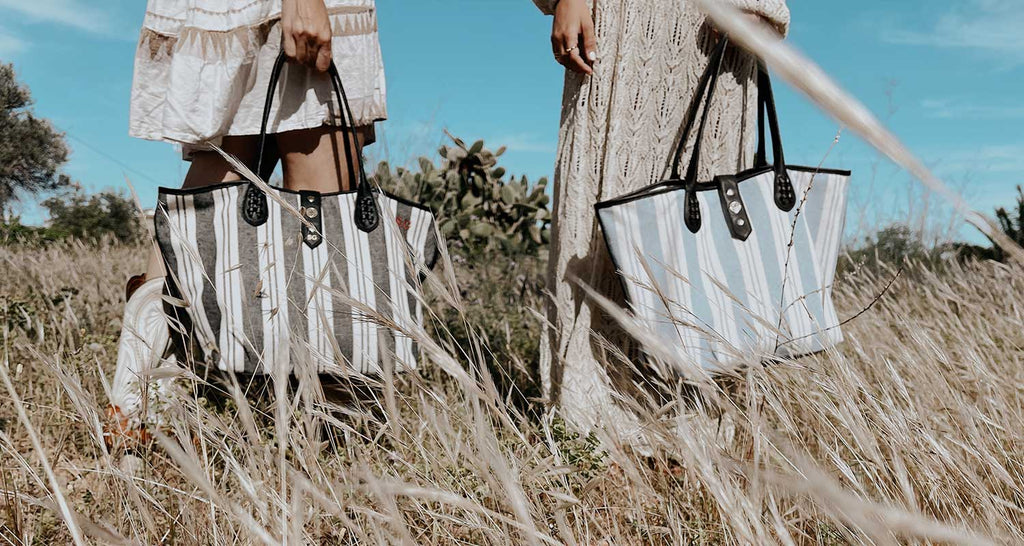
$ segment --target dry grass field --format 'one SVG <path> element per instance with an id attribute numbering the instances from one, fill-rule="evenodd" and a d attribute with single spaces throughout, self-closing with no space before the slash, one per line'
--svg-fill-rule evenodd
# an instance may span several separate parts
<path id="1" fill-rule="evenodd" d="M 521 415 L 479 366 L 462 364 L 482 349 L 435 343 L 420 371 L 385 382 L 377 399 L 337 406 L 320 403 L 315 396 L 211 399 L 190 380 L 180 380 L 169 423 L 150 442 L 106 448 L 102 433 L 123 303 L 123 280 L 143 265 L 140 248 L 67 246 L 38 249 L 0 248 L 0 454 L 0 544 L 128 543 L 135 544 L 365 543 L 444 544 L 1024 544 L 1024 273 L 995 263 L 948 267 L 942 274 L 911 265 L 872 307 L 846 326 L 846 340 L 835 353 L 753 369 L 726 382 L 696 384 L 701 403 L 689 408 L 667 407 L 650 413 L 650 454 L 577 435 L 556 417 Z M 836 298 L 844 317 L 859 313 L 886 287 L 895 272 L 844 274 Z"/>

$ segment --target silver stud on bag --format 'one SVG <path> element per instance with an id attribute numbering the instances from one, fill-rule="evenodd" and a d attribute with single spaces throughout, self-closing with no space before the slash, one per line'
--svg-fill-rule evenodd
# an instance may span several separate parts
<path id="1" fill-rule="evenodd" d="M 304 210 L 305 217 L 312 219 L 317 217 L 318 216 L 318 212 L 316 208 L 314 207 L 309 207 Z"/>
<path id="2" fill-rule="evenodd" d="M 306 235 L 306 241 L 310 243 L 315 243 L 319 241 L 320 237 L 318 234 L 311 232 Z"/>
<path id="3" fill-rule="evenodd" d="M 741 218 L 736 220 L 737 225 L 742 227 L 743 226 L 747 223 L 746 222 L 744 219 Z"/>
<path id="4" fill-rule="evenodd" d="M 729 205 L 729 209 L 731 213 L 735 214 L 739 214 L 743 209 L 742 204 L 738 201 L 732 201 Z"/>
<path id="5" fill-rule="evenodd" d="M 729 197 L 734 197 L 736 192 L 732 189 L 731 188 L 726 191 L 726 196 Z"/>

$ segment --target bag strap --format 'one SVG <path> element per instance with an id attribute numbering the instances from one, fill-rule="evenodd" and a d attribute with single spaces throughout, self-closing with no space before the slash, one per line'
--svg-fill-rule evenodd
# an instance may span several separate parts
<path id="1" fill-rule="evenodd" d="M 349 167 L 350 181 L 358 174 L 357 198 L 355 205 L 355 223 L 361 230 L 368 233 L 374 231 L 379 224 L 380 216 L 376 200 L 373 195 L 373 190 L 366 175 L 363 157 L 361 151 L 352 152 L 346 141 L 346 161 Z M 345 110 L 343 117 L 343 128 L 347 127 L 349 133 L 355 140 L 354 116 L 337 67 L 332 60 L 328 71 L 334 86 L 335 92 L 341 96 L 341 103 Z M 351 155 L 355 155 L 355 162 L 358 166 L 358 172 L 353 172 L 356 168 L 352 161 Z M 344 120 L 346 114 L 348 118 L 347 126 Z"/>
<path id="2" fill-rule="evenodd" d="M 696 170 L 695 165 L 699 156 L 703 133 L 709 113 L 709 109 L 726 49 L 728 45 L 728 37 L 723 37 L 709 56 L 709 61 L 707 67 L 699 80 L 695 94 L 686 114 L 685 123 L 680 139 L 674 153 L 670 179 L 675 180 L 680 180 L 680 167 L 683 154 L 691 132 L 696 120 L 696 115 L 702 101 L 706 95 L 705 107 L 701 117 L 698 133 L 687 174 L 688 181 L 692 170 L 694 181 L 696 177 Z"/>
<path id="3" fill-rule="evenodd" d="M 697 178 L 704 133 L 728 43 L 728 37 L 723 37 L 712 52 L 706 69 L 698 83 L 696 92 L 687 112 L 683 132 L 675 150 L 671 169 L 670 180 L 680 181 L 685 189 L 685 202 L 684 221 L 691 232 L 698 232 L 702 223 L 700 208 L 696 195 Z M 774 165 L 774 179 L 773 196 L 776 206 L 783 211 L 789 212 L 796 205 L 796 194 L 786 168 L 777 114 L 769 74 L 762 67 L 758 72 L 759 120 L 759 136 L 758 149 L 755 158 L 755 167 L 767 166 L 766 157 L 766 144 L 764 136 L 765 114 L 771 131 Z M 697 118 L 696 117 L 702 100 L 704 104 L 693 149 L 685 176 L 680 178 L 680 168 L 685 147 Z"/>
<path id="4" fill-rule="evenodd" d="M 345 142 L 346 167 L 349 175 L 349 181 L 357 183 L 357 195 L 354 214 L 357 227 L 364 232 L 372 232 L 379 223 L 379 213 L 372 189 L 366 176 L 361 153 L 354 152 L 347 141 L 349 136 L 355 137 L 353 114 L 339 73 L 333 59 L 329 67 L 328 74 L 341 111 L 341 128 Z M 270 115 L 274 97 L 286 60 L 283 48 L 275 61 L 270 77 L 261 124 L 257 165 L 256 173 L 262 171 Z M 247 223 L 254 226 L 262 225 L 267 221 L 268 215 L 267 197 L 261 189 L 250 181 L 242 202 L 242 214 Z"/>
<path id="5" fill-rule="evenodd" d="M 699 203 L 696 197 L 696 183 L 701 147 L 709 113 L 728 42 L 728 38 L 723 36 L 709 58 L 709 63 L 698 84 L 697 90 L 687 112 L 685 125 L 675 152 L 670 175 L 672 180 L 680 180 L 680 166 L 685 147 L 696 119 L 697 112 L 703 99 L 705 103 L 696 135 L 696 139 L 683 183 L 685 188 L 685 200 L 684 223 L 692 233 L 698 232 L 702 222 Z"/>
<path id="6" fill-rule="evenodd" d="M 770 77 L 766 67 L 760 66 L 758 72 L 758 137 L 757 150 L 754 161 L 754 167 L 768 167 L 766 155 L 765 120 L 766 113 L 771 136 L 773 157 L 773 169 L 775 174 L 774 199 L 777 207 L 781 210 L 789 212 L 795 205 L 796 195 L 786 169 L 781 134 Z"/>

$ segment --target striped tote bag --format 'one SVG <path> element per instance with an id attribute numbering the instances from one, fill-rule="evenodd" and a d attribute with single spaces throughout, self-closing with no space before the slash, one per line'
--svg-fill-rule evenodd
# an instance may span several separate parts
<path id="1" fill-rule="evenodd" d="M 330 193 L 292 191 L 246 181 L 192 189 L 160 188 L 155 222 L 157 239 L 168 273 L 166 291 L 177 304 L 168 307 L 177 347 L 187 360 L 228 372 L 262 374 L 281 369 L 293 372 L 300 362 L 310 364 L 316 373 L 348 373 L 379 374 L 390 361 L 396 371 L 416 367 L 417 349 L 409 333 L 422 323 L 423 309 L 417 291 L 421 273 L 434 265 L 439 253 L 434 217 L 428 208 L 373 189 L 367 180 L 360 155 L 349 153 L 346 159 L 350 180 L 359 180 L 354 191 Z M 272 98 L 284 63 L 283 55 L 274 67 L 260 137 L 260 167 Z M 334 65 L 329 72 L 345 118 L 352 120 L 345 91 Z"/>
<path id="2" fill-rule="evenodd" d="M 673 161 L 669 179 L 625 196 L 596 204 L 596 212 L 608 247 L 633 313 L 651 332 L 662 347 L 671 347 L 677 360 L 713 372 L 727 372 L 745 363 L 804 355 L 829 348 L 842 340 L 839 320 L 832 300 L 832 288 L 845 216 L 849 171 L 786 165 L 769 77 L 766 72 L 759 73 L 760 138 L 754 167 L 736 174 L 717 176 L 712 181 L 697 182 L 697 167 L 705 125 L 727 43 L 724 39 L 714 51 L 690 109 Z M 683 148 L 696 120 L 702 99 L 705 104 L 697 131 L 696 142 L 685 176 L 679 176 Z M 764 129 L 766 113 L 771 132 L 773 164 L 766 162 Z"/>

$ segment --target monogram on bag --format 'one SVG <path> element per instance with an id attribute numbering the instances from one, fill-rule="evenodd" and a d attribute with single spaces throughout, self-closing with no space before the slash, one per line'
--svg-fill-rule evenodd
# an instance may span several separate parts
<path id="1" fill-rule="evenodd" d="M 786 165 L 769 75 L 764 70 L 758 73 L 759 111 L 759 142 L 754 167 L 736 174 L 717 176 L 711 181 L 699 182 L 697 176 L 703 134 L 728 41 L 723 39 L 713 52 L 689 109 L 683 132 L 674 155 L 669 179 L 625 196 L 595 205 L 599 221 L 634 314 L 682 361 L 713 371 L 727 371 L 745 362 L 803 355 L 827 349 L 843 339 L 832 297 L 832 289 L 845 217 L 849 172 L 844 171 Z M 696 120 L 702 98 L 705 104 L 685 177 L 679 176 L 684 148 Z M 766 163 L 765 114 L 772 138 L 773 164 Z"/>
<path id="2" fill-rule="evenodd" d="M 193 352 L 187 358 L 224 371 L 260 374 L 282 369 L 291 371 L 298 360 L 313 363 L 316 372 L 379 374 L 390 361 L 396 370 L 416 368 L 417 346 L 407 332 L 419 329 L 423 318 L 422 300 L 417 296 L 421 274 L 433 266 L 439 254 L 434 215 L 424 206 L 373 189 L 366 177 L 361 155 L 346 148 L 346 166 L 354 191 L 322 193 L 270 187 L 271 196 L 252 182 L 236 182 L 188 190 L 160 188 L 155 222 L 157 239 L 168 272 L 166 293 L 181 304 L 168 306 L 178 349 Z M 263 162 L 263 153 L 273 96 L 286 60 L 282 52 L 271 75 L 260 135 L 259 167 Z M 352 114 L 339 73 L 332 62 L 329 73 L 339 103 L 344 134 L 352 134 Z"/>

